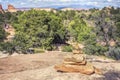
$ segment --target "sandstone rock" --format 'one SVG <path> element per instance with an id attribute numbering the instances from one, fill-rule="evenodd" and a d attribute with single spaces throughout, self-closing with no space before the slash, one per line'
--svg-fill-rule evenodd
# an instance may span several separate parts
<path id="1" fill-rule="evenodd" d="M 2 5 L 0 3 L 0 9 L 2 9 Z"/>
<path id="2" fill-rule="evenodd" d="M 96 68 L 95 69 L 95 73 L 98 74 L 102 75 L 103 73 L 100 69 Z"/>
<path id="3" fill-rule="evenodd" d="M 3 13 L 4 11 L 1 4 L 0 5 L 0 13 Z"/>
<path id="4" fill-rule="evenodd" d="M 11 12 L 17 12 L 17 10 L 13 5 L 9 4 L 8 7 L 8 11 Z"/>
<path id="5" fill-rule="evenodd" d="M 17 56 L 21 54 L 18 53 L 14 53 L 10 56 Z"/>
<path id="6" fill-rule="evenodd" d="M 78 63 L 74 62 L 69 62 L 71 61 L 67 62 L 69 61 L 64 61 L 63 64 L 67 64 L 74 65 L 86 65 L 87 61 L 77 62 Z"/>
<path id="7" fill-rule="evenodd" d="M 116 43 L 113 39 L 109 41 L 110 46 L 115 46 L 116 44 Z"/>
<path id="8" fill-rule="evenodd" d="M 6 31 L 4 32 L 10 33 L 6 36 L 6 40 L 5 38 L 4 42 L 8 42 L 12 41 L 15 35 L 15 30 L 11 25 L 7 24 L 7 28 L 3 29 Z"/>
<path id="9" fill-rule="evenodd" d="M 83 44 L 78 44 L 79 48 L 82 49 L 85 47 Z"/>
<path id="10" fill-rule="evenodd" d="M 85 74 L 90 75 L 96 72 L 95 71 L 94 65 L 93 67 L 91 64 L 87 63 L 86 65 L 67 65 L 61 64 L 62 65 L 57 65 L 54 67 L 57 71 L 66 72 L 70 72 L 68 73 L 75 72 Z"/>
<path id="11" fill-rule="evenodd" d="M 83 53 L 79 50 L 73 50 L 73 53 L 76 54 L 81 54 Z"/>
<path id="12" fill-rule="evenodd" d="M 70 62 L 74 62 L 79 63 L 84 61 L 85 59 L 83 55 L 77 54 L 73 54 L 75 55 L 69 55 L 65 57 L 64 61 Z"/>
<path id="13" fill-rule="evenodd" d="M 13 5 L 9 4 L 8 7 L 8 9 L 15 9 L 15 7 Z"/>
<path id="14" fill-rule="evenodd" d="M 79 50 L 80 49 L 78 44 L 77 43 L 73 43 L 75 44 L 72 44 L 73 48 L 77 50 Z"/>
<path id="15" fill-rule="evenodd" d="M 76 43 L 72 43 L 74 44 L 70 44 L 72 45 L 74 49 L 83 49 L 85 46 L 82 44 Z"/>

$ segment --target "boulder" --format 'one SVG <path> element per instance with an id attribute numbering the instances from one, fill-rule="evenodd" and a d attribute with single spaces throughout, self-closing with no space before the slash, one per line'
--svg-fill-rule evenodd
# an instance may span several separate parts
<path id="1" fill-rule="evenodd" d="M 57 71 L 64 72 L 69 72 L 70 73 L 74 72 L 79 73 L 90 75 L 94 73 L 95 73 L 95 69 L 94 66 L 93 66 L 89 63 L 85 64 L 87 65 L 64 65 L 66 64 L 57 65 L 54 67 Z"/>
<path id="2" fill-rule="evenodd" d="M 80 50 L 73 50 L 73 54 L 82 54 L 84 53 Z"/>
<path id="3" fill-rule="evenodd" d="M 72 45 L 74 49 L 83 49 L 85 46 L 82 44 L 76 43 L 72 43 L 74 44 L 70 44 Z"/>
<path id="4" fill-rule="evenodd" d="M 63 64 L 67 64 L 74 65 L 86 65 L 87 61 L 77 62 L 76 64 L 76 62 L 64 61 Z"/>
<path id="5" fill-rule="evenodd" d="M 69 55 L 65 57 L 64 61 L 70 62 L 74 62 L 79 63 L 83 62 L 85 59 L 84 55 L 80 54 L 75 54 L 73 55 Z"/>
<path id="6" fill-rule="evenodd" d="M 78 50 L 79 49 L 80 49 L 78 44 L 77 43 L 73 43 L 75 44 L 72 44 L 73 48 Z"/>

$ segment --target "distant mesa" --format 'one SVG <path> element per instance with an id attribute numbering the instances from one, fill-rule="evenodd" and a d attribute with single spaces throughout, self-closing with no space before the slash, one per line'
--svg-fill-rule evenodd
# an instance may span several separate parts
<path id="1" fill-rule="evenodd" d="M 25 11 L 30 10 L 30 9 L 39 10 L 44 10 L 48 12 L 52 11 L 56 12 L 56 10 L 52 8 L 15 8 L 13 5 L 9 4 L 8 7 L 7 11 L 10 12 Z"/>
<path id="2" fill-rule="evenodd" d="M 64 11 L 68 11 L 75 10 L 74 8 L 63 8 L 60 10 Z"/>
<path id="3" fill-rule="evenodd" d="M 41 8 L 37 7 L 39 8 L 24 8 L 26 7 L 22 8 L 15 8 L 13 5 L 9 4 L 8 3 L 8 8 L 5 10 L 3 9 L 1 3 L 0 6 L 0 13 L 9 12 L 13 13 L 11 12 L 23 11 L 27 11 L 33 9 L 34 10 L 38 10 L 42 11 L 43 10 L 48 12 L 53 11 L 55 13 L 58 11 L 56 10 L 67 11 L 79 10 L 83 10 L 81 9 L 69 8 L 70 7 L 66 8 L 68 7 L 63 7 L 58 9 L 50 8 L 45 8 L 39 7 Z"/>
<path id="4" fill-rule="evenodd" d="M 8 7 L 7 11 L 8 9 L 8 12 L 17 12 L 17 10 L 13 5 L 9 4 Z"/>
<path id="5" fill-rule="evenodd" d="M 43 10 L 48 12 L 52 11 L 55 12 L 57 11 L 53 8 L 32 8 L 35 10 L 41 10 L 42 11 Z"/>
<path id="6" fill-rule="evenodd" d="M 4 13 L 4 11 L 1 4 L 0 5 L 0 13 Z"/>

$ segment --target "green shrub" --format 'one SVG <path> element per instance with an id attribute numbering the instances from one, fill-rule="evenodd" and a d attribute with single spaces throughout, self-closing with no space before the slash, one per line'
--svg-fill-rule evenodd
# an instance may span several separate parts
<path id="1" fill-rule="evenodd" d="M 7 53 L 11 54 L 15 51 L 14 44 L 13 44 L 9 42 L 2 42 L 4 43 L 0 43 L 0 49 L 1 51 L 5 51 Z"/>
<path id="2" fill-rule="evenodd" d="M 120 48 L 111 48 L 106 54 L 106 56 L 112 58 L 116 60 L 120 60 Z"/>
<path id="3" fill-rule="evenodd" d="M 34 53 L 44 53 L 45 51 L 44 50 L 39 48 L 35 48 L 34 51 Z"/>
<path id="4" fill-rule="evenodd" d="M 104 55 L 104 53 L 108 51 L 108 48 L 104 46 L 96 45 L 97 44 L 93 45 L 86 45 L 85 49 L 84 47 L 84 51 L 86 54 L 93 55 Z"/>
<path id="5" fill-rule="evenodd" d="M 52 46 L 47 46 L 45 49 L 49 51 L 52 51 L 53 47 L 52 49 Z"/>
<path id="6" fill-rule="evenodd" d="M 62 49 L 63 52 L 72 52 L 72 46 L 63 46 Z"/>

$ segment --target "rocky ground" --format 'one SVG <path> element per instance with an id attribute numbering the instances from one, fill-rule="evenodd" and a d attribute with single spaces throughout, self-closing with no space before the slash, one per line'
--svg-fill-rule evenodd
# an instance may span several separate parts
<path id="1" fill-rule="evenodd" d="M 58 72 L 54 69 L 54 65 L 58 64 L 62 62 L 65 55 L 67 54 L 71 54 L 71 53 L 53 52 L 45 52 L 47 53 L 35 54 L 21 55 L 5 56 L 0 59 L 0 80 L 120 80 L 120 62 L 118 61 L 116 61 L 102 57 L 92 56 L 86 56 L 88 61 L 92 63 L 94 63 L 92 64 L 98 68 L 99 68 L 103 71 L 103 75 L 94 74 L 92 75 L 86 75 L 78 73 L 66 73 Z"/>

